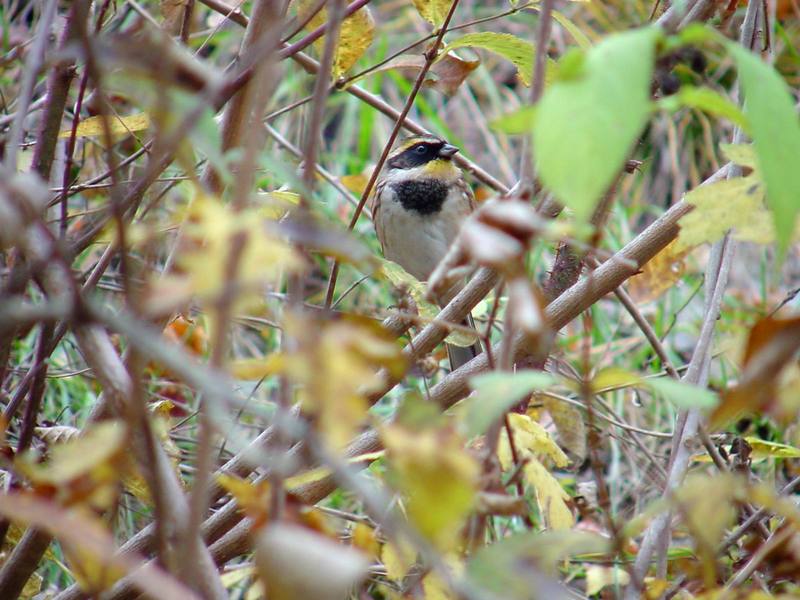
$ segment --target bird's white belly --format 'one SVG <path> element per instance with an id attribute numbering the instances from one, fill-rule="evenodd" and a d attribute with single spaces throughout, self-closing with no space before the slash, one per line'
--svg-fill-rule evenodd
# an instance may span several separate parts
<path id="1" fill-rule="evenodd" d="M 382 203 L 381 210 L 386 212 L 382 216 L 384 223 L 384 253 L 386 258 L 397 263 L 420 281 L 426 281 L 433 270 L 446 253 L 457 232 L 457 225 L 460 219 L 453 219 L 446 201 L 442 211 L 434 215 L 422 215 L 416 212 L 403 209 L 399 202 L 392 198 Z"/>

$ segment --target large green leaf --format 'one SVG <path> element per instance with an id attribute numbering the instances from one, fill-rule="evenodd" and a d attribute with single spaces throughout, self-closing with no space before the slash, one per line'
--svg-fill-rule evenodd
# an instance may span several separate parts
<path id="1" fill-rule="evenodd" d="M 785 253 L 793 234 L 800 205 L 800 170 L 798 164 L 800 153 L 800 124 L 789 89 L 779 74 L 757 56 L 737 44 L 727 43 L 728 50 L 736 61 L 741 84 L 745 97 L 745 113 L 748 119 L 760 170 L 767 192 L 767 203 L 772 212 L 775 226 L 777 244 L 781 255 Z"/>
<path id="2" fill-rule="evenodd" d="M 690 408 L 711 409 L 715 407 L 719 402 L 717 395 L 709 390 L 687 383 L 666 378 L 660 378 L 656 379 L 648 380 L 648 385 L 655 391 L 680 408 L 686 409 Z"/>
<path id="3" fill-rule="evenodd" d="M 660 34 L 655 28 L 646 28 L 610 36 L 586 53 L 584 60 L 569 59 L 569 77 L 562 71 L 562 78 L 553 82 L 545 92 L 538 106 L 533 133 L 535 162 L 542 182 L 567 206 L 573 209 L 579 219 L 587 220 L 601 196 L 613 182 L 646 123 L 652 109 L 649 92 L 654 59 L 654 45 Z"/>
<path id="4" fill-rule="evenodd" d="M 492 423 L 531 392 L 547 388 L 555 383 L 554 377 L 547 373 L 539 371 L 522 371 L 517 373 L 501 372 L 491 372 L 476 376 L 471 379 L 470 384 L 475 393 L 465 400 L 462 404 L 466 432 L 469 437 L 484 433 Z"/>
<path id="5" fill-rule="evenodd" d="M 476 47 L 491 51 L 511 61 L 517 68 L 519 76 L 525 86 L 529 86 L 531 82 L 535 49 L 534 44 L 510 34 L 493 32 L 479 32 L 477 33 L 469 33 L 454 40 L 447 45 L 447 50 L 453 50 L 462 47 Z"/>

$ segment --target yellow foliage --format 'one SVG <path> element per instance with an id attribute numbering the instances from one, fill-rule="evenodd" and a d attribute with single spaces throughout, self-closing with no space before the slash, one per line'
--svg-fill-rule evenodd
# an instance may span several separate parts
<path id="1" fill-rule="evenodd" d="M 630 577 L 627 571 L 619 567 L 609 567 L 598 565 L 589 565 L 586 570 L 586 595 L 591 596 L 597 594 L 604 588 L 610 586 L 626 586 L 630 581 Z"/>
<path id="2" fill-rule="evenodd" d="M 765 204 L 763 185 L 755 173 L 745 177 L 739 177 L 702 186 L 693 190 L 686 195 L 685 200 L 696 208 L 680 219 L 680 229 L 676 250 L 689 249 L 704 243 L 712 243 L 721 238 L 731 228 L 734 239 L 762 244 L 769 244 L 775 242 L 775 232 L 771 213 Z"/>
<path id="3" fill-rule="evenodd" d="M 451 427 L 433 428 L 413 431 L 397 425 L 388 425 L 381 430 L 381 436 L 386 448 L 389 466 L 396 486 L 408 496 L 407 511 L 410 519 L 422 534 L 440 549 L 452 549 L 458 541 L 461 526 L 474 505 L 480 468 L 475 458 L 466 451 L 462 437 Z"/>
<path id="4" fill-rule="evenodd" d="M 52 445 L 46 462 L 38 464 L 30 454 L 19 456 L 15 462 L 16 470 L 28 479 L 35 487 L 55 489 L 57 501 L 63 505 L 86 503 L 97 508 L 108 508 L 118 496 L 120 478 L 126 459 L 127 430 L 123 424 L 115 421 L 106 421 L 91 426 L 81 435 Z"/>
<path id="5" fill-rule="evenodd" d="M 142 130 L 149 128 L 151 124 L 150 116 L 146 113 L 138 113 L 125 117 L 120 117 L 112 115 L 108 116 L 108 126 L 111 134 L 116 135 L 125 134 Z M 94 116 L 81 121 L 78 125 L 76 132 L 76 137 L 92 137 L 105 135 L 104 120 L 105 116 Z M 69 138 L 71 135 L 71 128 L 59 131 L 59 138 Z"/>
<path id="6" fill-rule="evenodd" d="M 553 440 L 546 430 L 529 416 L 511 413 L 508 415 L 519 459 L 527 460 L 523 470 L 526 482 L 534 488 L 537 502 L 540 511 L 544 517 L 548 528 L 558 530 L 571 528 L 574 524 L 574 517 L 566 503 L 570 496 L 565 492 L 558 481 L 540 461 L 545 458 L 551 459 L 556 466 L 563 467 L 569 465 L 569 459 Z M 513 467 L 513 459 L 506 430 L 502 429 L 498 447 L 498 454 L 502 467 L 507 470 Z"/>
<path id="7" fill-rule="evenodd" d="M 395 581 L 399 581 L 405 577 L 409 570 L 416 560 L 416 552 L 413 547 L 402 539 L 398 542 L 390 541 L 383 545 L 381 552 L 381 561 L 384 565 L 386 569 L 388 579 Z"/>
<path id="8" fill-rule="evenodd" d="M 360 59 L 374 39 L 375 22 L 368 7 L 364 6 L 344 20 L 341 24 L 332 70 L 334 78 L 341 77 Z M 326 24 L 328 20 L 327 9 L 323 8 L 312 17 L 307 26 L 306 30 L 313 30 Z M 316 0 L 298 0 L 298 14 L 302 15 L 317 6 Z M 324 46 L 324 36 L 315 42 L 315 48 L 321 53 Z"/>
<path id="9" fill-rule="evenodd" d="M 301 385 L 300 394 L 304 410 L 317 416 L 320 428 L 332 445 L 337 448 L 345 446 L 367 415 L 368 404 L 365 396 L 385 384 L 385 374 L 380 370 L 384 367 L 391 377 L 400 377 L 405 371 L 406 361 L 394 339 L 377 323 L 368 319 L 350 318 L 316 321 L 307 314 L 302 319 L 287 314 L 284 320 L 284 332 L 296 342 L 294 351 L 283 355 L 284 373 L 295 383 Z"/>
<path id="10" fill-rule="evenodd" d="M 179 250 L 176 260 L 176 272 L 156 281 L 149 300 L 149 309 L 158 311 L 172 309 L 186 302 L 192 294 L 206 301 L 215 301 L 235 283 L 237 295 L 232 307 L 235 312 L 245 309 L 260 298 L 265 284 L 276 282 L 284 273 L 297 272 L 305 266 L 302 258 L 287 242 L 270 233 L 266 221 L 257 208 L 236 212 L 212 198 L 200 195 L 188 209 L 183 231 L 183 245 Z M 238 258 L 232 255 L 238 251 Z"/>
<path id="11" fill-rule="evenodd" d="M 453 0 L 413 0 L 413 3 L 420 15 L 428 22 L 438 28 L 444 21 L 451 7 Z"/>

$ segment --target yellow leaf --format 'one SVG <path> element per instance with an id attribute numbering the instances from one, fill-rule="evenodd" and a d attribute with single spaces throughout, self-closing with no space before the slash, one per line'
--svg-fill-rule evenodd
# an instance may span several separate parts
<path id="1" fill-rule="evenodd" d="M 216 478 L 219 485 L 232 495 L 243 512 L 254 521 L 254 526 L 258 527 L 264 524 L 268 518 L 269 494 L 270 486 L 268 481 L 254 482 L 225 473 L 219 473 Z"/>
<path id="2" fill-rule="evenodd" d="M 379 558 L 381 551 L 376 532 L 374 529 L 365 523 L 360 522 L 353 525 L 352 536 L 352 545 L 361 550 L 369 557 L 373 559 Z"/>
<path id="3" fill-rule="evenodd" d="M 325 479 L 331 475 L 330 469 L 323 467 L 318 467 L 288 478 L 285 480 L 284 484 L 287 490 L 293 491 L 300 487 Z M 384 455 L 384 450 L 362 454 L 352 457 L 346 461 L 350 464 L 354 464 L 367 463 L 376 460 Z"/>
<path id="4" fill-rule="evenodd" d="M 544 407 L 550 415 L 556 427 L 560 443 L 560 447 L 564 448 L 573 454 L 578 464 L 582 463 L 587 454 L 586 431 L 582 413 L 575 407 L 549 396 L 543 396 Z"/>
<path id="5" fill-rule="evenodd" d="M 738 165 L 746 167 L 755 171 L 758 169 L 755 151 L 752 144 L 720 144 L 720 148 L 726 159 Z"/>
<path id="6" fill-rule="evenodd" d="M 749 457 L 752 461 L 756 462 L 765 460 L 769 458 L 783 459 L 790 458 L 800 458 L 800 448 L 789 445 L 763 440 L 753 436 L 746 436 L 744 439 L 750 447 L 750 452 Z M 701 453 L 692 457 L 693 462 L 711 462 L 712 458 L 705 453 Z"/>
<path id="7" fill-rule="evenodd" d="M 251 577 L 255 576 L 256 572 L 255 567 L 251 566 L 245 567 L 238 567 L 224 573 L 219 577 L 224 587 L 229 590 L 234 587 L 240 584 Z"/>
<path id="8" fill-rule="evenodd" d="M 545 429 L 527 415 L 511 413 L 508 415 L 518 456 L 526 461 L 523 471 L 526 480 L 534 489 L 539 510 L 545 518 L 547 527 L 555 530 L 571 528 L 574 523 L 574 518 L 566 503 L 570 496 L 565 492 L 556 478 L 545 467 L 539 459 L 549 457 L 557 466 L 563 467 L 569 464 L 569 459 L 555 443 Z M 498 456 L 504 470 L 510 470 L 514 464 L 507 434 L 504 428 L 501 433 L 498 448 Z"/>
<path id="9" fill-rule="evenodd" d="M 416 560 L 416 552 L 413 547 L 404 540 L 399 541 L 398 543 L 390 541 L 383 545 L 381 552 L 381 561 L 384 565 L 386 569 L 388 578 L 393 581 L 398 581 L 403 579 Z"/>
<path id="10" fill-rule="evenodd" d="M 85 508 L 66 508 L 31 494 L 12 493 L 0 495 L 0 513 L 10 520 L 28 524 L 44 531 L 58 539 L 65 554 L 80 562 L 81 576 L 98 577 L 93 582 L 87 579 L 87 583 L 105 583 L 125 573 L 131 577 L 133 585 L 147 596 L 159 598 L 187 598 L 192 594 L 185 586 L 153 564 L 147 563 L 133 551 L 119 553 L 104 522 Z M 98 595 L 99 589 L 89 590 L 90 595 Z"/>
<path id="11" fill-rule="evenodd" d="M 461 526 L 474 505 L 480 468 L 475 458 L 464 449 L 463 439 L 450 427 L 412 430 L 396 425 L 388 425 L 381 430 L 381 436 L 387 451 L 388 466 L 396 486 L 408 496 L 407 511 L 410 519 L 424 536 L 441 549 L 452 549 L 458 540 Z"/>
<path id="12" fill-rule="evenodd" d="M 512 62 L 517 69 L 519 78 L 525 86 L 530 86 L 533 70 L 535 47 L 530 41 L 519 38 L 511 34 L 486 31 L 484 32 L 468 33 L 448 43 L 448 49 L 454 49 L 464 47 L 481 48 L 490 51 L 503 57 Z"/>
<path id="13" fill-rule="evenodd" d="M 599 371 L 593 378 L 591 382 L 591 388 L 593 393 L 598 393 L 634 386 L 641 382 L 641 377 L 637 374 L 627 370 L 617 367 L 607 367 Z"/>
<path id="14" fill-rule="evenodd" d="M 108 116 L 108 122 L 110 133 L 116 135 L 139 131 L 149 128 L 151 123 L 148 113 L 138 113 L 126 117 Z M 95 116 L 86 119 L 79 123 L 76 132 L 76 137 L 84 137 L 101 136 L 105 134 L 103 120 L 104 116 Z M 63 130 L 59 133 L 59 138 L 67 138 L 71 136 L 71 128 Z"/>
<path id="15" fill-rule="evenodd" d="M 284 355 L 276 352 L 263 358 L 240 359 L 230 362 L 228 366 L 228 370 L 235 379 L 242 380 L 257 380 L 280 373 L 285 366 Z"/>
<path id="16" fill-rule="evenodd" d="M 372 42 L 374 36 L 375 22 L 367 6 L 360 9 L 344 20 L 341 24 L 332 71 L 334 78 L 341 77 L 360 59 Z M 327 23 L 327 9 L 323 8 L 312 17 L 305 29 L 312 30 Z M 317 6 L 316 0 L 298 0 L 298 14 L 302 15 Z M 315 47 L 321 53 L 324 46 L 324 36 L 315 42 Z"/>
<path id="17" fill-rule="evenodd" d="M 566 467 L 570 462 L 568 458 L 555 442 L 547 431 L 537 422 L 529 416 L 516 413 L 509 413 L 508 417 L 517 450 L 521 450 L 533 454 L 538 458 L 548 457 L 560 468 Z M 510 463 L 504 464 L 504 468 L 510 468 Z M 504 440 L 508 444 L 507 434 Z M 506 456 L 510 457 L 510 451 Z"/>
<path id="18" fill-rule="evenodd" d="M 362 173 L 361 174 L 347 175 L 342 176 L 339 178 L 342 185 L 347 189 L 358 196 L 362 195 L 367 185 L 369 177 Z"/>
<path id="19" fill-rule="evenodd" d="M 730 474 L 721 474 L 713 477 L 698 475 L 688 478 L 682 487 L 676 491 L 675 500 L 680 514 L 684 515 L 686 524 L 696 542 L 697 551 L 707 554 L 707 559 L 714 559 L 713 549 L 717 547 L 726 528 L 732 524 L 737 512 L 735 501 L 740 491 L 745 489 L 740 479 Z"/>
<path id="20" fill-rule="evenodd" d="M 271 220 L 278 220 L 288 213 L 291 209 L 299 204 L 300 195 L 294 192 L 288 191 L 273 191 L 258 194 L 259 206 L 257 210 L 260 215 L 265 218 Z"/>
<path id="21" fill-rule="evenodd" d="M 541 513 L 545 516 L 547 529 L 555 530 L 568 530 L 575 524 L 574 517 L 566 503 L 570 498 L 556 478 L 535 458 L 530 457 L 524 468 L 525 479 L 535 490 L 536 499 Z"/>
<path id="22" fill-rule="evenodd" d="M 679 220 L 678 249 L 688 249 L 703 243 L 712 243 L 722 238 L 727 231 L 732 229 L 734 239 L 762 244 L 769 244 L 775 241 L 775 233 L 771 215 L 764 202 L 764 187 L 755 175 L 750 175 L 717 182 L 694 189 L 685 196 L 685 200 L 696 208 Z"/>
<path id="23" fill-rule="evenodd" d="M 430 572 L 423 578 L 422 583 L 425 600 L 455 600 L 459 597 L 452 593 L 440 576 L 434 572 Z"/>
<path id="24" fill-rule="evenodd" d="M 679 250 L 677 240 L 673 240 L 653 258 L 645 264 L 641 271 L 630 279 L 628 285 L 628 291 L 637 304 L 643 304 L 657 299 L 673 286 L 683 276 L 685 269 L 684 259 L 689 249 Z"/>
<path id="25" fill-rule="evenodd" d="M 105 421 L 90 426 L 82 435 L 51 446 L 48 460 L 42 464 L 35 461 L 31 455 L 21 455 L 15 461 L 16 468 L 35 485 L 52 487 L 57 490 L 57 499 L 65 505 L 77 502 L 88 502 L 97 508 L 108 508 L 117 496 L 121 470 L 126 458 L 125 448 L 127 439 L 127 430 L 121 422 Z"/>
<path id="26" fill-rule="evenodd" d="M 618 567 L 609 567 L 597 565 L 589 565 L 586 570 L 586 595 L 591 596 L 597 594 L 604 588 L 608 586 L 618 586 L 623 587 L 629 584 L 630 577 L 627 571 Z"/>
<path id="27" fill-rule="evenodd" d="M 176 272 L 152 282 L 148 305 L 149 311 L 159 313 L 176 309 L 189 300 L 192 293 L 205 301 L 214 301 L 234 284 L 237 293 L 233 306 L 233 312 L 240 312 L 260 302 L 265 284 L 274 283 L 285 273 L 297 272 L 304 268 L 304 261 L 292 246 L 272 232 L 257 208 L 236 212 L 214 199 L 200 194 L 186 211 L 186 222 L 183 228 L 183 243 L 176 257 Z M 239 252 L 235 270 L 231 272 L 232 255 L 234 251 Z"/>
<path id="28" fill-rule="evenodd" d="M 451 7 L 453 0 L 413 0 L 413 4 L 421 16 L 428 22 L 437 28 L 442 25 Z"/>
<path id="29" fill-rule="evenodd" d="M 304 314 L 302 319 L 287 314 L 284 319 L 284 331 L 297 341 L 295 352 L 286 355 L 284 371 L 292 381 L 301 386 L 300 397 L 304 410 L 316 415 L 321 430 L 334 447 L 340 448 L 346 445 L 366 416 L 368 407 L 366 395 L 384 385 L 386 373 L 380 371 L 383 366 L 391 377 L 400 377 L 405 371 L 407 362 L 394 338 L 377 322 L 367 319 L 353 317 L 315 320 Z"/>

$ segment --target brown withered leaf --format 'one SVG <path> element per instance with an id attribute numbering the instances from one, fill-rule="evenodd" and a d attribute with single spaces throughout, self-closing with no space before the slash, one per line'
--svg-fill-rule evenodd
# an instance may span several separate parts
<path id="1" fill-rule="evenodd" d="M 184 15 L 186 8 L 189 4 L 189 0 L 160 0 L 160 7 L 161 13 L 164 19 L 162 26 L 170 35 L 177 35 L 180 31 L 184 19 Z"/>
<path id="2" fill-rule="evenodd" d="M 452 53 L 448 53 L 439 57 L 427 73 L 423 85 L 434 89 L 446 95 L 454 94 L 467 77 L 480 65 L 480 59 L 464 59 Z M 372 72 L 380 71 L 397 70 L 410 79 L 416 79 L 427 60 L 421 55 L 401 55 Z"/>
<path id="3" fill-rule="evenodd" d="M 675 239 L 649 261 L 645 264 L 640 273 L 632 277 L 628 283 L 628 291 L 634 301 L 638 304 L 650 302 L 660 297 L 683 276 L 685 269 L 685 264 L 684 260 L 688 252 L 686 248 L 680 249 Z"/>
<path id="4" fill-rule="evenodd" d="M 781 372 L 792 359 L 800 346 L 800 317 L 781 319 L 766 317 L 754 325 L 750 331 L 744 357 L 741 374 L 738 384 L 722 393 L 722 402 L 711 415 L 710 424 L 713 429 L 720 428 L 743 413 L 750 411 L 760 411 L 779 412 L 780 407 L 774 401 L 777 395 L 777 384 L 780 380 Z"/>

